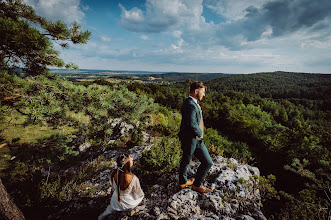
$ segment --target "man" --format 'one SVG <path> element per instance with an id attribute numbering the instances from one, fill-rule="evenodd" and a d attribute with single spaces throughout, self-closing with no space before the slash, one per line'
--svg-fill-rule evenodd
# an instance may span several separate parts
<path id="1" fill-rule="evenodd" d="M 179 186 L 181 189 L 187 186 L 192 185 L 192 189 L 198 192 L 203 193 L 212 192 L 212 190 L 207 188 L 202 185 L 202 183 L 212 164 L 212 160 L 206 147 L 203 141 L 203 120 L 201 107 L 198 103 L 205 95 L 205 85 L 201 82 L 196 81 L 190 84 L 190 96 L 183 101 L 181 109 L 182 119 L 180 129 L 179 136 L 182 146 L 183 153 L 181 162 L 179 170 Z M 192 159 L 193 154 L 201 163 L 197 171 L 195 180 L 194 178 L 187 180 L 187 169 Z"/>

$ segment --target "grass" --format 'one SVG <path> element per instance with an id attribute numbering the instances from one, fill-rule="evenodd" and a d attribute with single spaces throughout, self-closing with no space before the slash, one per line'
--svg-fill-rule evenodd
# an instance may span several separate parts
<path id="1" fill-rule="evenodd" d="M 26 121 L 27 116 L 22 115 L 17 112 L 13 112 L 12 117 L 8 116 L 4 116 L 4 120 L 0 124 L 0 128 L 4 143 L 36 143 L 39 139 L 48 137 L 55 134 L 69 134 L 74 133 L 75 129 L 71 127 L 62 126 L 55 129 L 51 127 L 44 125 L 31 125 L 24 126 L 24 122 Z M 89 117 L 82 113 L 67 112 L 67 114 L 80 121 L 84 123 L 89 123 Z"/>
<path id="2" fill-rule="evenodd" d="M 2 147 L 4 148 L 0 148 L 0 178 L 4 176 L 4 175 L 1 171 L 6 169 L 7 168 L 8 168 L 11 157 L 9 153 L 10 153 L 10 149 L 7 147 Z"/>

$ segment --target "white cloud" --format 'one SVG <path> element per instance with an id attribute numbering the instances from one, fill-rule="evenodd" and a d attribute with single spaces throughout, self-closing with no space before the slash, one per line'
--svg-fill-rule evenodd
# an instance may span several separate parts
<path id="1" fill-rule="evenodd" d="M 202 2 L 204 0 L 174 0 L 170 1 L 166 0 L 147 0 L 145 4 L 146 11 L 144 14 L 142 10 L 135 7 L 129 10 L 125 9 L 123 5 L 119 4 L 122 12 L 121 15 L 121 20 L 120 22 L 121 26 L 131 31 L 140 32 L 163 32 L 183 25 L 187 25 L 194 29 L 199 26 L 200 18 L 203 9 Z"/>
<path id="2" fill-rule="evenodd" d="M 102 36 L 104 35 L 100 36 L 101 41 L 106 42 L 111 42 L 111 38 L 110 38 L 106 36 Z"/>
<path id="3" fill-rule="evenodd" d="M 141 35 L 140 38 L 144 40 L 148 40 L 149 38 L 149 37 L 145 35 Z"/>
<path id="4" fill-rule="evenodd" d="M 109 39 L 114 43 L 99 45 L 100 41 L 96 44 L 80 45 L 81 51 L 76 50 L 72 53 L 64 51 L 68 60 L 75 59 L 78 64 L 85 68 L 89 65 L 94 65 L 96 69 L 120 69 L 164 71 L 250 73 L 254 72 L 284 70 L 288 71 L 319 72 L 330 72 L 331 26 L 328 22 L 331 16 L 312 5 L 306 6 L 299 0 L 288 1 L 284 0 L 246 0 L 235 1 L 225 0 L 146 0 L 145 8 L 126 8 L 122 5 L 118 5 L 122 10 L 120 25 L 130 31 L 142 33 L 120 39 L 116 36 L 112 39 L 104 35 L 104 43 Z M 202 15 L 203 7 L 208 7 L 228 20 L 222 23 L 206 22 Z M 288 15 L 284 12 L 278 11 L 277 6 L 281 2 L 292 12 Z M 315 17 L 303 16 L 305 10 L 324 13 L 317 13 Z M 132 39 L 138 37 L 149 42 L 132 43 Z M 330 6 L 329 0 L 321 0 Z M 146 34 L 154 31 L 153 35 Z M 92 61 L 88 62 L 90 56 Z"/>
<path id="5" fill-rule="evenodd" d="M 85 15 L 81 10 L 80 7 L 80 0 L 24 0 L 27 4 L 32 6 L 35 9 L 37 14 L 46 18 L 53 21 L 57 20 L 61 20 L 67 23 L 72 23 L 73 21 L 82 22 L 83 19 Z"/>
<path id="6" fill-rule="evenodd" d="M 140 23 L 144 21 L 143 11 L 135 7 L 129 11 L 126 10 L 123 5 L 119 3 L 119 7 L 120 7 L 122 11 L 121 18 L 124 23 Z"/>

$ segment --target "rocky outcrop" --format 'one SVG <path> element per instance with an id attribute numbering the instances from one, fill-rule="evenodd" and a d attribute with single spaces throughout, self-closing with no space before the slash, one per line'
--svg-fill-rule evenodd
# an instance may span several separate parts
<path id="1" fill-rule="evenodd" d="M 176 173 L 170 174 L 159 178 L 157 182 L 161 184 L 156 184 L 145 191 L 146 197 L 143 203 L 128 213 L 121 213 L 120 217 L 118 212 L 108 218 L 111 219 L 115 218 L 124 219 L 134 217 L 134 219 L 229 219 L 266 219 L 259 208 L 260 202 L 259 190 L 257 188 L 257 182 L 259 174 L 259 170 L 255 167 L 240 164 L 234 159 L 229 159 L 218 156 L 214 161 L 208 176 L 207 177 L 204 185 L 214 190 L 212 193 L 202 194 L 195 192 L 188 187 L 177 192 L 177 187 L 178 178 Z M 193 161 L 188 172 L 188 176 L 194 176 L 200 163 Z"/>
<path id="2" fill-rule="evenodd" d="M 115 160 L 118 155 L 122 153 L 129 153 L 134 159 L 134 167 L 133 171 L 139 177 L 143 189 L 145 193 L 145 197 L 142 203 L 134 209 L 128 212 L 112 214 L 109 219 L 188 219 L 194 220 L 201 219 L 207 219 L 248 220 L 255 219 L 262 220 L 266 219 L 260 209 L 261 203 L 260 193 L 258 189 L 258 178 L 260 174 L 258 168 L 243 164 L 232 158 L 228 158 L 220 157 L 213 159 L 213 164 L 203 184 L 215 191 L 205 194 L 201 194 L 194 191 L 189 187 L 183 189 L 179 191 L 177 187 L 178 179 L 177 171 L 159 177 L 155 176 L 152 181 L 143 179 L 139 174 L 139 161 L 142 151 L 150 149 L 153 145 L 153 138 L 145 135 L 144 145 L 131 148 L 116 148 L 104 150 L 103 156 L 111 160 L 111 166 L 100 172 L 84 183 L 93 193 L 90 198 L 89 202 L 77 200 L 59 212 L 53 214 L 49 219 L 60 219 L 64 216 L 73 215 L 80 213 L 84 210 L 95 210 L 100 214 L 108 206 L 112 190 L 104 186 L 109 186 L 110 176 L 110 172 L 116 165 Z M 194 177 L 200 163 L 197 161 L 192 161 L 188 171 L 189 178 Z M 88 163 L 98 163 L 97 159 Z"/>

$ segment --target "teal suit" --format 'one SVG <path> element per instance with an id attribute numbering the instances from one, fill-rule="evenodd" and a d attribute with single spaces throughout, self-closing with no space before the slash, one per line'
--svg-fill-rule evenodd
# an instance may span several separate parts
<path id="1" fill-rule="evenodd" d="M 179 170 L 179 184 L 185 184 L 187 181 L 187 169 L 192 159 L 193 154 L 201 163 L 197 171 L 195 179 L 193 186 L 200 187 L 205 177 L 209 170 L 212 165 L 212 160 L 206 147 L 201 137 L 203 135 L 203 131 L 199 128 L 199 124 L 201 119 L 201 113 L 198 106 L 190 96 L 183 101 L 181 109 L 182 119 L 180 127 L 179 137 L 182 145 L 183 154 Z"/>

